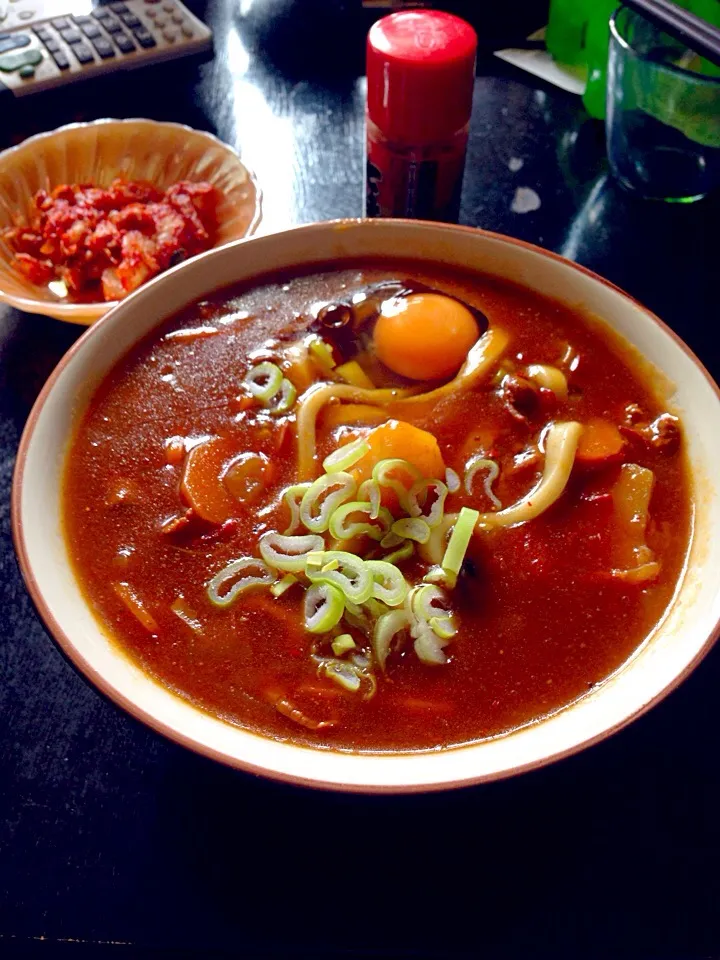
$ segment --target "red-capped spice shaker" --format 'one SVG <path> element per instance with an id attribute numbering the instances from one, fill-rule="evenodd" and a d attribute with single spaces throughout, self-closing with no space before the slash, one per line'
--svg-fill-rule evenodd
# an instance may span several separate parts
<path id="1" fill-rule="evenodd" d="M 449 13 L 433 10 L 416 10 L 392 14 L 377 21 L 369 31 L 367 45 L 367 133 L 366 212 L 368 216 L 401 217 L 454 221 L 458 216 L 474 84 L 477 36 L 469 23 Z"/>

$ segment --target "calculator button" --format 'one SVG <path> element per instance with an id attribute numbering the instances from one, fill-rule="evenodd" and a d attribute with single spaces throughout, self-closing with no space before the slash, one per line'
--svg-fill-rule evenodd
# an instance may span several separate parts
<path id="1" fill-rule="evenodd" d="M 158 11 L 153 8 L 149 9 L 149 10 L 145 11 L 145 14 L 149 19 L 154 20 L 156 19 L 158 15 Z"/>
<path id="2" fill-rule="evenodd" d="M 80 64 L 85 64 L 94 62 L 94 56 L 89 46 L 83 42 L 72 45 L 71 50 Z"/>
<path id="3" fill-rule="evenodd" d="M 181 31 L 184 37 L 189 38 L 193 37 L 194 33 L 193 28 L 188 24 L 182 25 Z"/>
<path id="4" fill-rule="evenodd" d="M 177 34 L 174 30 L 168 29 L 164 31 L 162 35 L 166 42 L 170 43 L 174 43 L 177 38 Z"/>
<path id="5" fill-rule="evenodd" d="M 109 6 L 112 11 L 119 14 L 129 12 L 128 8 L 125 3 L 111 3 Z"/>
<path id="6" fill-rule="evenodd" d="M 43 57 L 42 53 L 39 50 L 34 49 L 11 53 L 6 53 L 0 56 L 0 71 L 11 73 L 20 69 L 28 65 L 33 67 L 40 63 Z"/>
<path id="7" fill-rule="evenodd" d="M 51 31 L 44 27 L 37 27 L 33 29 L 35 33 L 41 41 L 46 42 L 54 38 L 54 35 Z"/>
<path id="8" fill-rule="evenodd" d="M 128 13 L 120 16 L 125 25 L 132 29 L 137 28 L 143 26 L 142 21 L 132 13 Z"/>
<path id="9" fill-rule="evenodd" d="M 18 14 L 18 18 L 22 20 L 29 20 L 35 16 L 35 10 L 29 9 L 23 9 Z"/>
<path id="10" fill-rule="evenodd" d="M 137 29 L 133 31 L 135 38 L 141 47 L 148 49 L 156 46 L 156 42 L 152 35 L 147 30 L 143 29 Z"/>
<path id="11" fill-rule="evenodd" d="M 167 13 L 172 13 L 175 9 L 175 8 L 174 4 L 170 3 L 164 3 L 162 9 Z"/>
<path id="12" fill-rule="evenodd" d="M 68 69 L 70 65 L 69 60 L 67 56 L 64 51 L 60 50 L 52 53 L 52 58 L 59 69 L 62 70 Z"/>
<path id="13" fill-rule="evenodd" d="M 89 24 L 93 22 L 91 16 L 73 16 L 73 20 L 75 24 L 80 27 Z"/>
<path id="14" fill-rule="evenodd" d="M 154 21 L 154 25 L 159 28 L 164 28 L 167 23 L 167 19 L 161 16 L 157 16 Z"/>
<path id="15" fill-rule="evenodd" d="M 86 26 L 82 26 L 82 31 L 85 36 L 89 39 L 93 40 L 97 38 L 102 37 L 102 33 L 100 29 L 96 24 L 92 23 L 92 24 Z"/>
<path id="16" fill-rule="evenodd" d="M 52 54 L 53 54 L 61 50 L 61 47 L 57 40 L 50 38 L 46 40 L 45 39 L 44 44 L 47 50 Z"/>
<path id="17" fill-rule="evenodd" d="M 175 13 L 174 13 L 171 18 L 174 23 L 179 25 L 183 23 L 185 18 L 181 15 L 183 14 Z"/>
<path id="18" fill-rule="evenodd" d="M 35 67 L 29 64 L 28 64 L 20 68 L 18 72 L 19 76 L 23 79 L 29 79 L 35 76 Z"/>
<path id="19" fill-rule="evenodd" d="M 117 20 L 113 19 L 108 21 L 103 21 L 103 25 L 106 31 L 112 34 L 119 34 L 123 33 L 122 26 Z"/>
<path id="20" fill-rule="evenodd" d="M 112 14 L 107 8 L 101 8 L 92 12 L 92 16 L 96 19 L 102 21 L 108 19 L 113 20 Z"/>
<path id="21" fill-rule="evenodd" d="M 136 49 L 134 44 L 130 37 L 123 33 L 112 36 L 119 50 L 123 53 L 131 53 Z"/>
<path id="22" fill-rule="evenodd" d="M 100 57 L 102 59 L 108 59 L 114 57 L 115 53 L 110 41 L 103 37 L 99 37 L 97 38 L 93 38 L 92 43 L 93 47 Z"/>
<path id="23" fill-rule="evenodd" d="M 58 30 L 62 30 L 67 29 L 71 26 L 70 21 L 66 18 L 58 18 L 52 20 L 51 23 L 54 28 Z"/>
<path id="24" fill-rule="evenodd" d="M 69 44 L 73 44 L 80 43 L 83 38 L 79 31 L 73 28 L 71 28 L 60 31 L 60 35 L 65 42 Z"/>
<path id="25" fill-rule="evenodd" d="M 12 35 L 8 35 L 0 39 L 0 54 L 29 45 L 31 41 L 31 37 L 29 35 L 19 34 L 14 34 Z"/>

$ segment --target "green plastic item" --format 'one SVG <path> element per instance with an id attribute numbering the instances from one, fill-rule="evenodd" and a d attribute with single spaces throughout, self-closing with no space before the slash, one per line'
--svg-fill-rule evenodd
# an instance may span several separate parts
<path id="1" fill-rule="evenodd" d="M 556 61 L 571 66 L 586 66 L 584 48 L 586 25 L 592 13 L 592 0 L 551 0 L 546 36 L 546 47 Z"/>
<path id="2" fill-rule="evenodd" d="M 587 83 L 583 101 L 591 116 L 600 119 L 605 118 L 609 29 L 609 20 L 619 5 L 619 0 L 551 0 L 546 39 L 547 49 L 558 62 L 576 68 L 584 68 L 587 72 Z M 720 27 L 720 0 L 674 0 L 681 6 L 693 12 L 716 26 Z M 709 76 L 720 76 L 720 68 L 706 60 L 698 57 L 689 67 Z"/>
<path id="3" fill-rule="evenodd" d="M 610 18 L 618 6 L 616 0 L 594 0 L 592 16 L 587 23 L 585 41 L 585 57 L 588 70 L 586 90 L 583 96 L 583 102 L 590 115 L 601 120 L 605 115 L 606 86 L 609 37 L 609 24 Z"/>

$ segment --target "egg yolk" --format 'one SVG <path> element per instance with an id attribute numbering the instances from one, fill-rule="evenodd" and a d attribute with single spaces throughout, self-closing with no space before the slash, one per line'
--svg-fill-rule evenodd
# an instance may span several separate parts
<path id="1" fill-rule="evenodd" d="M 391 371 L 414 380 L 433 380 L 445 378 L 455 374 L 465 360 L 469 350 L 479 337 L 479 329 L 471 312 L 458 300 L 435 293 L 420 293 L 384 302 L 373 336 L 376 355 Z"/>

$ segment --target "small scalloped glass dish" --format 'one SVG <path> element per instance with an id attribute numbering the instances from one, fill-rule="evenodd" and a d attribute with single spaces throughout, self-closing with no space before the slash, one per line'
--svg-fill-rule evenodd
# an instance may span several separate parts
<path id="1" fill-rule="evenodd" d="M 0 296 L 0 300 L 22 311 L 47 315 L 68 322 L 90 325 L 115 306 L 116 302 L 75 302 L 53 291 L 58 285 L 35 286 L 14 267 L 12 251 L 1 235 L 5 228 L 28 223 L 31 200 L 39 189 L 50 189 L 62 183 L 89 183 L 106 187 L 117 177 L 133 180 L 148 180 L 163 190 L 179 180 L 205 181 L 215 185 L 221 197 L 217 210 L 218 228 L 215 248 L 255 233 L 261 217 L 261 194 L 253 173 L 243 164 L 235 151 L 212 135 L 180 124 L 140 119 L 117 120 L 106 119 L 87 123 L 72 124 L 32 137 L 0 154 Z"/>

